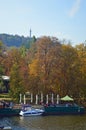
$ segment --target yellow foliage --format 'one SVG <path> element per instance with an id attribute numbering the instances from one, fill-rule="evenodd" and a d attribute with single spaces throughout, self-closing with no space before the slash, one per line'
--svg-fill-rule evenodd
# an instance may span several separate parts
<path id="1" fill-rule="evenodd" d="M 30 65 L 29 63 L 29 74 L 35 76 L 39 75 L 38 74 L 38 60 L 36 59 L 34 59 Z"/>

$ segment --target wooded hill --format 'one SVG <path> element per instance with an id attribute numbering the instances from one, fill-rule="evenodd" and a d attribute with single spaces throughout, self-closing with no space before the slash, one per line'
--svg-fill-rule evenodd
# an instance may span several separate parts
<path id="1" fill-rule="evenodd" d="M 27 37 L 16 35 L 4 34 L 0 34 L 0 41 L 1 41 L 8 47 L 14 46 L 17 47 L 21 47 L 19 46 L 24 45 L 28 48 L 30 47 L 30 42 L 34 40 L 35 37 L 29 38 L 31 37 Z"/>

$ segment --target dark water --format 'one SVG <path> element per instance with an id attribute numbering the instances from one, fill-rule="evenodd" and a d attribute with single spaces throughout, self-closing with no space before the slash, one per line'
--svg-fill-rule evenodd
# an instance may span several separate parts
<path id="1" fill-rule="evenodd" d="M 14 129 L 12 130 L 86 130 L 86 115 L 81 115 L 83 116 L 47 116 L 41 117 L 43 116 L 31 117 L 13 117 L 7 118 L 9 117 L 0 118 L 0 125 L 9 126 L 10 126 Z"/>

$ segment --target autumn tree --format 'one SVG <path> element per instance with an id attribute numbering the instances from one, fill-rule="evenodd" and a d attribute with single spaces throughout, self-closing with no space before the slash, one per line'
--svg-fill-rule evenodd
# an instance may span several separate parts
<path id="1" fill-rule="evenodd" d="M 18 100 L 19 93 L 23 93 L 28 90 L 28 80 L 29 82 L 28 77 L 28 65 L 26 60 L 24 56 L 23 57 L 19 49 L 15 48 L 11 48 L 13 49 L 9 50 L 4 62 L 5 64 L 5 71 L 10 77 L 10 95 L 16 100 Z M 13 96 L 12 93 L 14 93 L 14 94 Z M 16 93 L 13 92 L 15 92 L 16 89 Z"/>
<path id="2" fill-rule="evenodd" d="M 60 44 L 58 40 L 59 39 L 48 37 L 43 37 L 39 39 L 38 40 L 36 43 L 36 52 L 34 56 L 34 58 L 30 65 L 30 73 L 31 73 L 35 76 L 38 81 L 37 80 L 39 90 L 44 92 L 45 93 L 54 92 L 55 90 L 56 84 L 55 86 L 55 81 L 53 77 L 55 77 L 54 73 L 55 71 L 55 65 L 56 67 L 60 64 L 59 63 L 60 60 L 58 60 L 59 58 L 60 48 Z M 56 65 L 57 63 L 58 65 Z"/>
<path id="3" fill-rule="evenodd" d="M 16 61 L 19 65 L 19 63 L 21 58 L 20 55 L 21 57 L 19 50 L 18 49 L 13 47 L 13 48 L 8 49 L 7 52 L 6 56 L 4 58 L 4 62 L 3 60 L 4 64 L 5 72 L 6 75 L 10 75 L 11 68 Z"/>
<path id="4" fill-rule="evenodd" d="M 4 67 L 3 63 L 4 57 L 4 52 L 5 46 L 1 40 L 0 43 L 0 74 L 1 76 L 4 71 Z"/>
<path id="5" fill-rule="evenodd" d="M 60 89 L 62 89 L 59 91 L 63 94 L 60 95 L 67 95 L 65 94 L 73 95 L 77 93 L 75 92 L 79 89 L 76 89 L 77 85 L 77 77 L 79 73 L 77 72 L 79 71 L 78 64 L 78 57 L 76 49 L 70 45 L 71 44 L 65 45 L 63 43 L 62 48 L 62 57 L 61 55 L 62 59 L 62 63 L 60 67 L 61 72 L 60 75 L 61 73 L 60 78 L 60 87 L 61 85 Z"/>
<path id="6" fill-rule="evenodd" d="M 82 44 L 76 45 L 76 47 L 79 59 L 80 63 L 79 61 L 79 75 L 78 86 L 80 90 L 79 93 L 79 97 L 83 97 L 85 100 L 86 94 L 86 46 L 83 42 Z"/>
<path id="7" fill-rule="evenodd" d="M 4 83 L 2 77 L 2 76 L 4 73 L 4 67 L 3 63 L 4 57 L 4 51 L 5 47 L 2 41 L 0 41 L 0 92 L 2 92 L 6 90 L 6 86 L 5 88 Z"/>
<path id="8" fill-rule="evenodd" d="M 68 44 L 61 44 L 57 38 L 53 37 L 47 37 L 46 36 L 36 39 L 34 37 L 33 44 L 32 42 L 30 48 L 25 48 L 27 47 L 22 46 L 19 48 L 14 48 L 14 47 L 7 49 L 5 53 L 4 52 L 3 45 L 1 41 L 0 44 L 0 75 L 4 74 L 10 76 L 10 94 L 15 101 L 18 101 L 20 92 L 21 93 L 23 93 L 27 91 L 32 92 L 35 94 L 43 92 L 44 94 L 51 93 L 58 94 L 61 96 L 63 96 L 67 94 L 74 96 L 72 97 L 76 97 L 81 98 L 82 96 L 85 100 L 86 94 L 86 46 L 85 44 L 81 44 L 74 47 L 72 45 Z"/>

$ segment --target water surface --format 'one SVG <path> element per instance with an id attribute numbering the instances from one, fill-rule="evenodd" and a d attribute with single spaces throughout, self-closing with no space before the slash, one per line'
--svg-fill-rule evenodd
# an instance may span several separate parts
<path id="1" fill-rule="evenodd" d="M 76 116 L 44 116 L 28 117 L 13 117 L 7 118 L 9 117 L 0 118 L 0 125 L 9 126 L 10 126 L 14 129 L 12 130 L 86 130 L 86 115 L 81 115 Z"/>

